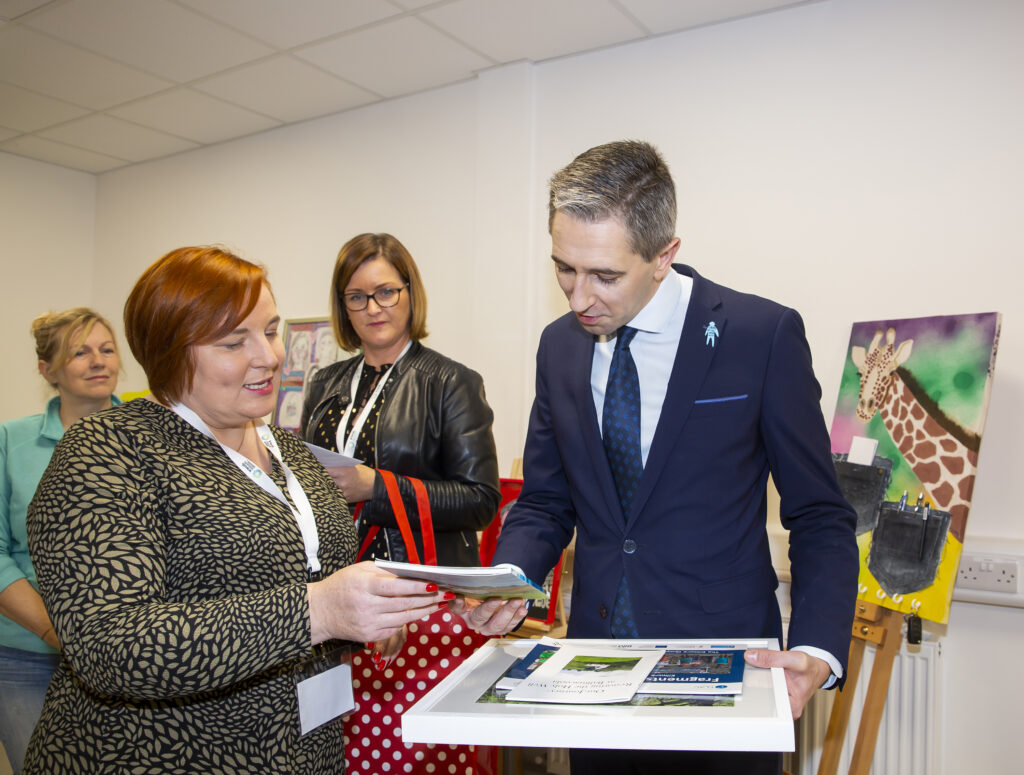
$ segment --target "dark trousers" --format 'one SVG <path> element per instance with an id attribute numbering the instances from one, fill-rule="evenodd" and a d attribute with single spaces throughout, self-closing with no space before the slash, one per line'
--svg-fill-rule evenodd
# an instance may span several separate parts
<path id="1" fill-rule="evenodd" d="M 600 749 L 570 749 L 571 775 L 782 775 L 782 755 L 777 753 L 751 752 L 651 751 Z"/>

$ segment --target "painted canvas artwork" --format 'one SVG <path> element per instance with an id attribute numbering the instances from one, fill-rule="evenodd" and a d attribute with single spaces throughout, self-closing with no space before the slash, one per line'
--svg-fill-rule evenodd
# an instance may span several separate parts
<path id="1" fill-rule="evenodd" d="M 337 346 L 329 318 L 309 318 L 285 321 L 282 337 L 285 345 L 285 357 L 280 388 L 272 421 L 277 425 L 297 433 L 300 429 L 302 407 L 306 386 L 319 369 L 337 361 L 344 354 Z"/>
<path id="2" fill-rule="evenodd" d="M 859 598 L 940 623 L 947 622 L 973 492 L 981 440 L 988 408 L 1001 323 L 1000 313 L 973 314 L 859 322 L 853 325 L 830 437 L 834 456 L 843 462 L 855 437 L 874 439 L 878 444 L 873 464 L 861 466 L 866 481 L 885 490 L 866 516 L 858 504 L 858 540 L 861 562 Z"/>

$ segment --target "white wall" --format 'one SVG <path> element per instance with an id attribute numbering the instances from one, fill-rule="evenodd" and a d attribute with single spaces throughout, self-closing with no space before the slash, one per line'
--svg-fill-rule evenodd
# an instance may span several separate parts
<path id="1" fill-rule="evenodd" d="M 4 347 L 4 385 L 0 393 L 0 421 L 40 411 L 45 401 L 54 394 L 38 373 L 34 339 L 30 333 L 30 323 L 38 315 L 71 307 L 92 304 L 95 209 L 95 176 L 0 152 L 0 289 L 0 327 L 7 332 Z M 120 316 L 120 306 L 98 309 L 107 318 Z"/>
<path id="2" fill-rule="evenodd" d="M 793 305 L 803 312 L 830 419 L 851 322 L 864 319 L 997 310 L 1004 312 L 1001 348 L 968 534 L 1024 539 L 1012 485 L 1024 423 L 1024 341 L 1018 312 L 1023 241 L 1018 224 L 1024 201 L 1024 99 L 1022 95 L 1024 5 L 1014 0 L 832 0 L 537 65 L 522 63 L 492 70 L 469 82 L 101 176 L 97 179 L 95 271 L 83 268 L 78 289 L 93 284 L 92 302 L 115 317 L 130 285 L 145 266 L 171 247 L 220 241 L 269 266 L 283 316 L 323 315 L 333 257 L 343 241 L 361 230 L 390 230 L 407 244 L 423 269 L 430 296 L 430 345 L 482 371 L 498 418 L 496 428 L 502 471 L 521 450 L 532 387 L 532 353 L 542 325 L 566 309 L 548 268 L 544 185 L 551 172 L 591 145 L 628 136 L 653 140 L 669 159 L 679 188 L 682 259 L 713 279 Z M 979 690 L 975 652 L 1012 654 L 1024 648 L 1024 611 L 955 603 L 946 637 L 945 772 L 1001 771 L 1024 755 L 1024 738 L 1017 734 L 1013 698 L 1024 693 L 1024 671 L 1006 668 L 998 688 Z M 24 290 L 32 307 L 51 303 L 41 283 Z M 83 193 L 78 213 L 88 222 L 92 200 Z M 143 386 L 134 366 L 124 387 Z"/>
<path id="3" fill-rule="evenodd" d="M 681 259 L 716 280 L 794 305 L 804 314 L 829 417 L 835 400 L 851 320 L 997 310 L 1004 312 L 1001 347 L 969 531 L 987 535 L 1024 535 L 1013 492 L 998 484 L 1010 482 L 1024 420 L 1013 408 L 1023 396 L 1024 340 L 1016 313 L 1022 272 L 1016 261 L 1024 245 L 1018 227 L 1024 195 L 1024 105 L 1019 78 L 1024 60 L 1016 33 L 1024 22 L 1024 5 L 1012 1 L 885 2 L 833 0 L 551 64 L 538 80 L 538 159 L 541 170 L 554 168 L 580 148 L 614 137 L 635 136 L 654 140 L 671 161 L 680 191 Z"/>

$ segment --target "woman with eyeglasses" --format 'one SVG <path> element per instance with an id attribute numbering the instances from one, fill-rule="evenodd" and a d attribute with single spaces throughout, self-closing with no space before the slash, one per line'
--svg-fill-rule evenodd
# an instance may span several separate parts
<path id="1" fill-rule="evenodd" d="M 365 461 L 353 467 L 327 468 L 348 501 L 358 507 L 357 525 L 361 559 L 384 558 L 406 561 L 427 557 L 412 477 L 421 480 L 429 503 L 438 565 L 480 565 L 477 535 L 495 516 L 500 498 L 496 453 L 492 433 L 493 414 L 486 400 L 482 379 L 476 372 L 422 345 L 420 340 L 426 337 L 426 295 L 417 265 L 403 244 L 390 234 L 363 234 L 350 239 L 340 250 L 335 264 L 330 297 L 333 329 L 342 350 L 359 351 L 354 357 L 322 368 L 307 387 L 301 430 L 306 441 Z M 380 689 L 365 704 L 384 703 L 385 710 L 396 702 L 410 708 L 407 690 L 422 695 L 472 650 L 459 641 L 444 656 L 446 665 L 438 674 L 409 680 L 390 702 Z M 407 678 L 407 669 L 415 668 L 423 654 L 415 651 L 424 644 L 410 636 L 410 644 L 398 655 L 392 671 L 380 656 L 383 643 L 370 646 L 377 682 L 387 682 L 398 669 Z M 392 474 L 406 511 L 416 552 L 408 552 L 384 479 Z M 416 754 L 419 768 L 439 752 L 418 750 L 396 739 L 403 754 Z M 351 770 L 359 771 L 353 759 L 372 752 L 350 744 L 347 749 Z M 443 751 L 439 763 L 447 766 L 466 756 L 465 752 Z M 360 670 L 354 665 L 357 706 L 353 719 L 360 718 Z M 397 727 L 400 710 L 396 709 L 387 736 Z"/>

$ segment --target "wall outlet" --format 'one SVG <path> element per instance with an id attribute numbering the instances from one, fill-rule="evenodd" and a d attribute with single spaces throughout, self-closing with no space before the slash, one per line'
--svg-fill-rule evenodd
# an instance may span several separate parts
<path id="1" fill-rule="evenodd" d="M 967 536 L 961 553 L 956 581 L 953 592 L 955 602 L 1024 608 L 1024 585 L 1020 578 L 1024 563 L 1024 538 Z"/>
<path id="2" fill-rule="evenodd" d="M 1017 559 L 976 554 L 965 554 L 961 556 L 956 586 L 965 590 L 976 590 L 1003 593 L 1014 595 L 1018 593 L 1019 564 Z"/>

